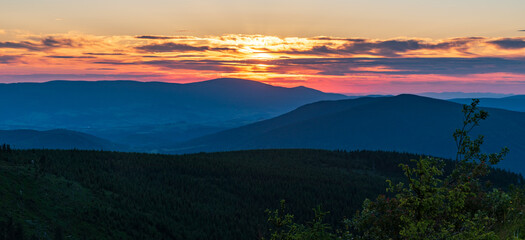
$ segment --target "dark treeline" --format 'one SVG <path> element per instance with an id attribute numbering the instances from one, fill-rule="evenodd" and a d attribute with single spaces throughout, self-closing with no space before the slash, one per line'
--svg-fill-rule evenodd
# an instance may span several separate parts
<path id="1" fill-rule="evenodd" d="M 48 236 L 73 239 L 257 239 L 266 234 L 267 224 L 266 209 L 278 207 L 280 199 L 285 199 L 299 222 L 313 218 L 312 207 L 321 205 L 323 209 L 330 212 L 326 220 L 333 226 L 339 226 L 341 219 L 352 216 L 361 206 L 365 198 L 374 198 L 385 191 L 387 178 L 395 182 L 403 180 L 398 165 L 421 157 L 413 154 L 376 151 L 334 151 L 299 149 L 293 150 L 260 150 L 182 155 L 168 155 L 68 150 L 6 150 L 0 151 L 0 180 L 2 193 L 0 220 L 1 240 L 20 232 L 22 227 L 26 238 L 43 239 Z M 497 187 L 506 187 L 512 184 L 523 184 L 523 177 L 506 171 L 493 169 L 487 181 Z M 450 170 L 453 166 L 453 162 L 447 161 Z"/>

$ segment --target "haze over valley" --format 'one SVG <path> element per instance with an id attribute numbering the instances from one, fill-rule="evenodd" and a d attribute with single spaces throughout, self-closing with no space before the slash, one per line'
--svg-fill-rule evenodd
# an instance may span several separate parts
<path id="1" fill-rule="evenodd" d="M 324 92 L 303 87 L 285 88 L 242 79 L 217 79 L 189 84 L 176 84 L 156 82 L 110 81 L 83 82 L 79 81 L 57 81 L 41 83 L 0 84 L 1 100 L 12 100 L 13 104 L 1 106 L 2 111 L 6 113 L 0 123 L 6 131 L 0 132 L 0 140 L 17 148 L 83 149 L 128 151 L 152 153 L 183 153 L 285 148 L 306 148 L 336 150 L 384 150 L 417 153 L 450 158 L 455 154 L 452 132 L 461 122 L 461 104 L 469 104 L 470 98 L 455 98 L 447 101 L 412 95 L 384 96 L 349 96 Z M 512 148 L 507 161 L 500 166 L 519 172 L 525 172 L 521 160 L 525 155 L 525 129 L 521 123 L 525 121 L 525 113 L 519 112 L 524 104 L 522 95 L 480 99 L 480 105 L 490 107 L 486 109 L 491 117 L 475 134 L 483 134 L 489 139 L 502 139 L 497 141 L 487 141 L 483 150 L 494 151 L 505 146 Z M 435 93 L 434 96 L 450 96 L 450 93 Z"/>

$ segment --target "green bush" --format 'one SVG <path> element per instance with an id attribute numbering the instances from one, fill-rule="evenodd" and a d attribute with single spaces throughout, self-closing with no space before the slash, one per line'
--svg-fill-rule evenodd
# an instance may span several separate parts
<path id="1" fill-rule="evenodd" d="M 525 202 L 524 189 L 514 188 L 509 193 L 483 185 L 480 179 L 488 174 L 490 165 L 499 163 L 509 151 L 504 147 L 499 153 L 487 154 L 481 152 L 483 136 L 472 139 L 469 134 L 480 122 L 488 117 L 488 113 L 478 108 L 479 100 L 474 99 L 470 105 L 465 105 L 463 109 L 464 116 L 463 127 L 455 131 L 453 135 L 457 145 L 457 154 L 454 169 L 448 176 L 444 176 L 444 162 L 439 159 L 428 157 L 412 160 L 413 164 L 400 164 L 406 181 L 395 184 L 388 180 L 387 196 L 381 195 L 374 200 L 365 200 L 362 208 L 353 218 L 343 220 L 346 229 L 332 231 L 330 226 L 322 223 L 323 211 L 316 209 L 316 219 L 309 224 L 304 225 L 293 222 L 293 215 L 284 213 L 284 204 L 279 211 L 269 211 L 268 223 L 279 227 L 270 229 L 272 239 L 356 239 L 361 240 L 406 239 L 520 239 L 525 233 Z M 318 238 L 310 238 L 310 236 L 322 236 Z"/>

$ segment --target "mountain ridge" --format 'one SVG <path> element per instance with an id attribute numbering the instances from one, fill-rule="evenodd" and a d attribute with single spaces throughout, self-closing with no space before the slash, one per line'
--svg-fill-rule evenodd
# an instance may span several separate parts
<path id="1" fill-rule="evenodd" d="M 393 97 L 384 97 L 318 102 L 304 106 L 278 117 L 195 139 L 176 146 L 168 151 L 173 153 L 211 151 L 223 151 L 268 148 L 304 148 L 358 150 L 382 150 L 418 153 L 450 158 L 454 156 L 455 148 L 452 132 L 461 125 L 463 116 L 461 112 L 462 105 L 448 101 L 404 94 Z M 507 168 L 517 168 L 524 172 L 522 165 L 525 154 L 525 141 L 521 134 L 525 134 L 525 128 L 520 123 L 525 122 L 525 113 L 521 113 L 491 108 L 483 108 L 491 114 L 488 119 L 482 122 L 480 127 L 473 131 L 473 135 L 481 134 L 486 135 L 484 150 L 488 152 L 498 151 L 501 147 L 508 146 L 511 150 L 508 161 L 504 161 L 501 166 Z"/>
<path id="2" fill-rule="evenodd" d="M 41 131 L 29 129 L 20 129 L 16 130 L 0 130 L 0 144 L 9 144 L 11 147 L 19 149 L 71 149 L 94 150 L 112 150 L 123 149 L 123 147 L 104 139 L 84 133 L 63 129 L 54 129 L 45 131 Z"/>
<path id="3" fill-rule="evenodd" d="M 237 126 L 276 116 L 308 103 L 324 100 L 343 99 L 347 96 L 322 92 L 306 88 L 289 88 L 273 86 L 255 81 L 240 79 L 224 78 L 186 84 L 159 82 L 143 82 L 123 80 L 115 81 L 53 81 L 41 83 L 22 83 L 0 84 L 0 101 L 9 103 L 0 106 L 0 112 L 5 113 L 0 121 L 0 129 L 29 129 L 44 130 L 63 128 L 83 132 L 117 142 L 135 146 L 137 151 L 148 149 L 150 145 L 178 142 Z"/>
<path id="4" fill-rule="evenodd" d="M 480 106 L 487 107 L 498 108 L 512 111 L 525 112 L 525 95 L 515 95 L 507 97 L 499 98 L 479 98 L 480 102 Z M 463 104 L 467 103 L 472 99 L 464 98 L 457 98 L 448 100 L 450 101 Z"/>

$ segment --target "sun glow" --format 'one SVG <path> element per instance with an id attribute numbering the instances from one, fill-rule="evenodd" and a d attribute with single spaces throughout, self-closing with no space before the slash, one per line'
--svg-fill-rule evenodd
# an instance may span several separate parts
<path id="1" fill-rule="evenodd" d="M 268 53 L 255 53 L 251 55 L 252 58 L 257 59 L 272 59 L 277 57 L 273 55 Z"/>
<path id="2" fill-rule="evenodd" d="M 127 36 L 98 36 L 74 32 L 48 35 L 21 33 L 0 30 L 1 36 L 8 36 L 0 41 L 0 82 L 67 80 L 118 80 L 123 79 L 144 81 L 191 82 L 223 77 L 245 78 L 283 86 L 303 85 L 325 91 L 340 92 L 366 92 L 383 93 L 406 92 L 407 86 L 414 92 L 432 89 L 440 92 L 460 89 L 482 91 L 498 87 L 498 92 L 520 93 L 524 91 L 523 53 L 525 37 L 505 38 L 458 38 L 437 40 L 410 38 L 386 39 L 364 39 L 328 37 L 301 38 L 295 37 L 280 38 L 272 36 L 252 35 L 233 35 L 198 37 L 186 36 Z"/>

